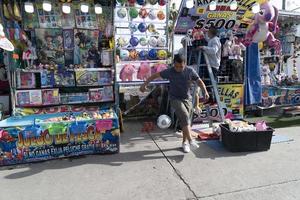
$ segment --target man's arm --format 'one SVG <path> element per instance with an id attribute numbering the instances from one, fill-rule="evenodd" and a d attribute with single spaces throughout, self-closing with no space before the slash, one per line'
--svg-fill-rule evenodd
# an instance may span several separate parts
<path id="1" fill-rule="evenodd" d="M 202 49 L 208 54 L 209 54 L 213 55 L 217 53 L 220 47 L 219 46 L 217 42 L 215 41 L 213 41 L 211 45 L 211 47 L 207 46 L 203 46 Z"/>
<path id="2" fill-rule="evenodd" d="M 156 73 L 152 75 L 143 83 L 145 84 L 141 85 L 140 90 L 141 92 L 145 92 L 146 88 L 150 82 L 156 79 L 161 78 L 161 77 L 160 73 Z"/>
<path id="3" fill-rule="evenodd" d="M 202 91 L 204 91 L 204 97 L 206 100 L 209 99 L 209 95 L 205 85 L 203 81 L 199 78 L 197 81 L 197 85 L 201 88 Z"/>

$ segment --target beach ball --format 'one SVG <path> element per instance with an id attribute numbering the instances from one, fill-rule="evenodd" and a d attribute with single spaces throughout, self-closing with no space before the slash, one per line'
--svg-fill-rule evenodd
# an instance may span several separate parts
<path id="1" fill-rule="evenodd" d="M 129 52 L 126 50 L 120 50 L 120 59 L 123 60 L 127 59 L 129 56 Z"/>
<path id="2" fill-rule="evenodd" d="M 149 40 L 149 42 L 148 42 L 150 46 L 155 47 L 157 46 L 157 39 L 155 37 L 151 37 Z"/>
<path id="3" fill-rule="evenodd" d="M 138 58 L 139 54 L 136 50 L 132 50 L 129 52 L 129 56 L 132 60 L 136 60 Z"/>
<path id="4" fill-rule="evenodd" d="M 127 14 L 127 12 L 126 8 L 120 8 L 117 12 L 118 17 L 121 18 L 125 18 Z"/>
<path id="5" fill-rule="evenodd" d="M 151 9 L 148 14 L 148 15 L 151 20 L 155 20 L 157 16 L 157 14 L 155 10 L 153 9 Z"/>
<path id="6" fill-rule="evenodd" d="M 158 2 L 160 6 L 164 6 L 166 4 L 166 0 L 159 0 Z"/>
<path id="7" fill-rule="evenodd" d="M 161 129 L 166 129 L 170 127 L 171 125 L 171 118 L 167 115 L 160 115 L 157 120 L 157 126 Z"/>
<path id="8" fill-rule="evenodd" d="M 139 42 L 141 46 L 147 46 L 148 42 L 146 38 L 145 37 L 141 37 Z"/>
<path id="9" fill-rule="evenodd" d="M 145 5 L 146 3 L 146 1 L 144 0 L 136 0 L 137 4 L 141 5 Z"/>
<path id="10" fill-rule="evenodd" d="M 148 53 L 148 57 L 151 59 L 156 59 L 157 57 L 157 50 L 155 49 L 151 49 Z"/>
<path id="11" fill-rule="evenodd" d="M 135 8 L 130 8 L 129 10 L 129 14 L 132 19 L 135 18 L 139 17 L 138 16 L 138 10 Z"/>
<path id="12" fill-rule="evenodd" d="M 139 58 L 142 60 L 146 60 L 148 55 L 148 52 L 145 50 L 143 50 L 139 52 Z"/>
<path id="13" fill-rule="evenodd" d="M 167 54 L 166 50 L 158 50 L 157 55 L 158 58 L 161 59 L 166 59 L 167 55 Z"/>
<path id="14" fill-rule="evenodd" d="M 139 12 L 139 16 L 144 19 L 145 18 L 148 16 L 148 12 L 147 12 L 146 8 L 141 8 Z"/>
<path id="15" fill-rule="evenodd" d="M 139 31 L 142 32 L 146 32 L 147 31 L 147 27 L 146 23 L 143 23 L 143 22 L 139 24 L 138 27 Z"/>
<path id="16" fill-rule="evenodd" d="M 164 20 L 165 19 L 165 15 L 163 11 L 161 9 L 159 12 L 158 10 L 157 16 L 159 20 Z"/>
<path id="17" fill-rule="evenodd" d="M 128 0 L 128 2 L 130 6 L 134 6 L 134 5 L 136 2 L 136 0 Z"/>
<path id="18" fill-rule="evenodd" d="M 156 30 L 155 25 L 151 23 L 151 24 L 148 25 L 148 31 L 152 33 L 155 32 L 156 32 Z"/>
<path id="19" fill-rule="evenodd" d="M 131 32 L 136 32 L 138 29 L 136 24 L 134 23 L 130 23 L 128 27 Z"/>
<path id="20" fill-rule="evenodd" d="M 127 0 L 118 0 L 116 1 L 120 4 L 123 4 L 127 2 Z"/>
<path id="21" fill-rule="evenodd" d="M 120 36 L 117 40 L 117 44 L 121 47 L 123 47 L 127 45 L 128 43 L 128 42 L 125 38 L 121 37 Z"/>
<path id="22" fill-rule="evenodd" d="M 158 0 L 148 0 L 148 2 L 152 5 L 153 5 L 157 4 Z"/>
<path id="23" fill-rule="evenodd" d="M 165 38 L 161 37 L 160 36 L 157 40 L 157 46 L 162 47 L 164 47 L 166 43 L 166 42 Z"/>
<path id="24" fill-rule="evenodd" d="M 135 47 L 139 44 L 139 39 L 136 37 L 131 37 L 130 41 L 129 41 L 132 46 Z"/>

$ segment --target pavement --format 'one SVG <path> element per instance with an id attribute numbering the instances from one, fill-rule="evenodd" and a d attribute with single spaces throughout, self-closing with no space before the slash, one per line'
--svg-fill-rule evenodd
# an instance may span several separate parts
<path id="1" fill-rule="evenodd" d="M 164 131 L 156 130 L 149 134 L 140 132 L 142 124 L 135 121 L 125 123 L 125 131 L 121 138 L 121 153 L 112 155 L 94 155 L 75 158 L 56 160 L 39 163 L 0 168 L 0 200 L 84 200 L 128 200 L 185 200 L 189 199 L 214 200 L 300 200 L 300 161 L 299 157 L 300 151 L 300 127 L 295 127 L 276 129 L 276 133 L 293 139 L 293 141 L 276 144 L 272 144 L 270 151 L 248 153 L 232 153 L 213 149 L 204 143 L 199 142 L 200 147 L 185 155 L 181 150 L 181 138 L 174 134 L 172 130 Z"/>

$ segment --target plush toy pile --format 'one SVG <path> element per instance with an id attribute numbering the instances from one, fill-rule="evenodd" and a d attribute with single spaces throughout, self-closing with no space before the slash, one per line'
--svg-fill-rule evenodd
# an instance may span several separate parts
<path id="1" fill-rule="evenodd" d="M 224 122 L 229 125 L 229 130 L 232 132 L 248 132 L 263 131 L 267 130 L 268 127 L 264 121 L 259 121 L 255 123 L 257 124 L 249 124 L 248 122 L 244 121 L 232 121 L 229 119 L 228 119 Z"/>

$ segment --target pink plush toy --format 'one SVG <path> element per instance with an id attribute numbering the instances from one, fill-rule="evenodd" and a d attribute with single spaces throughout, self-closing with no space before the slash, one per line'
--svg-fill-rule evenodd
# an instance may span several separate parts
<path id="1" fill-rule="evenodd" d="M 135 72 L 135 66 L 131 64 L 125 64 L 121 70 L 120 75 L 120 79 L 123 81 L 132 81 L 134 72 Z"/>
<path id="2" fill-rule="evenodd" d="M 263 42 L 267 40 L 270 47 L 274 47 L 276 51 L 276 53 L 280 54 L 281 50 L 281 44 L 279 40 L 274 37 L 274 35 L 278 30 L 277 26 L 278 14 L 278 10 L 276 7 L 272 6 L 270 2 L 267 0 L 262 4 L 260 6 L 261 10 L 255 16 L 254 22 L 247 34 L 244 43 L 246 46 L 250 45 L 252 42 L 255 43 Z"/>
<path id="3" fill-rule="evenodd" d="M 155 64 L 152 68 L 152 74 L 158 73 L 166 69 L 167 69 L 167 65 L 162 63 L 159 63 Z"/>
<path id="4" fill-rule="evenodd" d="M 194 28 L 193 31 L 192 36 L 193 34 L 193 40 L 201 40 L 205 38 L 203 31 L 200 29 L 198 29 Z"/>
<path id="5" fill-rule="evenodd" d="M 148 79 L 151 75 L 151 68 L 149 64 L 150 63 L 144 62 L 142 62 L 140 66 L 137 74 L 137 78 L 144 81 Z"/>

